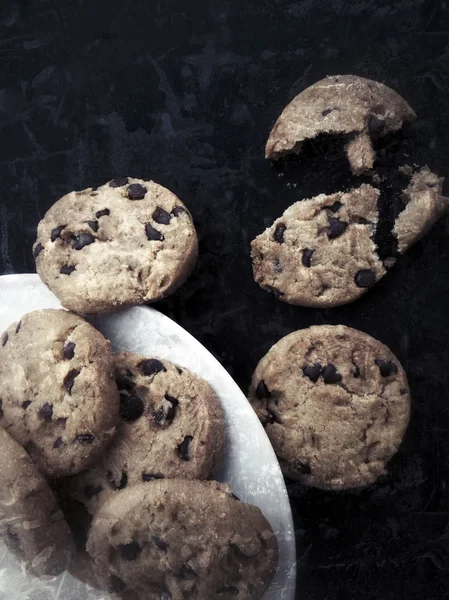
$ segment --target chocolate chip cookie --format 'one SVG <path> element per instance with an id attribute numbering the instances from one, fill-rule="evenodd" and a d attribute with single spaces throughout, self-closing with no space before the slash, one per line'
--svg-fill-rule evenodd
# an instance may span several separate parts
<path id="1" fill-rule="evenodd" d="M 378 82 L 352 75 L 340 75 L 325 78 L 307 88 L 293 99 L 284 110 L 276 122 L 270 134 L 266 147 L 266 158 L 275 159 L 289 153 L 299 153 L 304 142 L 324 134 L 333 134 L 347 136 L 346 153 L 353 173 L 358 174 L 373 168 L 375 154 L 371 140 L 399 130 L 405 122 L 414 120 L 416 116 L 413 110 L 403 98 L 392 89 Z"/>
<path id="2" fill-rule="evenodd" d="M 68 526 L 57 504 L 56 498 L 27 453 L 5 430 L 0 427 L 0 452 L 1 458 L 0 481 L 0 537 L 4 538 L 5 543 L 17 558 L 24 563 L 28 572 L 38 576 L 57 576 L 65 570 L 75 549 L 73 540 Z"/>
<path id="3" fill-rule="evenodd" d="M 218 398 L 207 382 L 186 369 L 178 367 L 168 361 L 121 352 L 115 356 L 117 386 L 120 391 L 120 422 L 117 434 L 102 460 L 87 471 L 70 479 L 67 484 L 72 496 L 86 505 L 92 514 L 116 491 L 141 483 L 163 478 L 207 479 L 221 459 L 224 443 L 224 423 L 222 410 Z"/>
<path id="4" fill-rule="evenodd" d="M 21 321 L 10 326 L 0 339 L 0 425 L 10 433 L 14 439 L 24 447 L 43 472 L 50 476 L 70 475 L 85 469 L 104 449 L 111 439 L 119 419 L 119 396 L 114 377 L 113 359 L 110 344 L 97 330 L 79 316 L 66 310 L 38 310 L 24 315 Z"/>
<path id="5" fill-rule="evenodd" d="M 398 360 L 386 346 L 364 333 L 344 326 L 322 325 L 294 332 L 281 339 L 260 361 L 253 376 L 248 398 L 265 428 L 277 455 L 284 474 L 307 485 L 330 490 L 337 490 L 366 486 L 385 473 L 385 465 L 398 449 L 409 421 L 410 396 L 406 375 Z"/>
<path id="6" fill-rule="evenodd" d="M 37 272 L 65 307 L 79 313 L 105 313 L 124 306 L 153 302 L 174 292 L 189 276 L 196 262 L 198 250 L 197 236 L 190 213 L 174 194 L 152 181 L 120 177 L 98 188 L 69 193 L 52 206 L 39 224 L 34 250 Z"/>
<path id="7" fill-rule="evenodd" d="M 238 600 L 255 600 L 261 598 L 273 575 L 277 564 L 277 541 L 272 529 L 258 508 L 241 502 L 232 495 L 226 486 L 211 482 L 166 479 L 154 481 L 147 485 L 139 485 L 120 492 L 105 503 L 94 518 L 87 547 L 99 567 L 109 572 L 110 584 L 116 592 L 133 589 L 138 599 L 157 598 L 204 600 L 231 598 Z"/>

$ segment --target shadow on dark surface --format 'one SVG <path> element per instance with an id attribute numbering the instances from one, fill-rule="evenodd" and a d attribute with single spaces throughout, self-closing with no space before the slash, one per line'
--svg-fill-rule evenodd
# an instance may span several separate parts
<path id="1" fill-rule="evenodd" d="M 119 173 L 155 180 L 175 192 L 190 208 L 199 231 L 201 254 L 197 269 L 182 289 L 156 307 L 177 321 L 210 349 L 246 392 L 256 362 L 282 336 L 298 328 L 321 323 L 341 323 L 361 329 L 386 343 L 398 356 L 409 374 L 413 395 L 413 416 L 407 437 L 386 478 L 365 491 L 343 494 L 322 493 L 288 482 L 297 533 L 299 565 L 298 598 L 314 600 L 387 599 L 443 600 L 449 598 L 448 481 L 449 431 L 448 392 L 449 266 L 448 217 L 442 219 L 367 295 L 353 305 L 322 311 L 284 305 L 253 283 L 249 253 L 249 242 L 296 200 L 358 185 L 341 156 L 309 155 L 294 167 L 273 166 L 262 157 L 268 133 L 285 104 L 304 88 L 327 74 L 352 73 L 383 81 L 405 96 L 419 116 L 411 131 L 395 138 L 395 144 L 417 140 L 411 161 L 433 167 L 439 175 L 447 175 L 449 131 L 445 124 L 449 114 L 449 10 L 444 3 L 424 0 L 300 1 L 246 2 L 136 0 L 131 4 L 112 0 L 57 2 L 53 0 L 3 0 L 0 10 L 0 124 L 3 142 L 0 147 L 0 273 L 35 271 L 31 251 L 38 221 L 57 198 L 70 190 L 99 185 Z"/>

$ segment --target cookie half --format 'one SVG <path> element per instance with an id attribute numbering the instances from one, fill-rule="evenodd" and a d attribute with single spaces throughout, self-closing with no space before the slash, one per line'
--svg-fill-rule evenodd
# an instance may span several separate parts
<path id="1" fill-rule="evenodd" d="M 274 125 L 266 145 L 266 158 L 275 159 L 289 153 L 300 153 L 303 142 L 325 134 L 348 135 L 346 152 L 352 171 L 356 174 L 372 169 L 375 159 L 375 155 L 371 140 L 399 130 L 405 122 L 412 121 L 416 118 L 416 114 L 404 99 L 392 89 L 378 82 L 352 75 L 329 76 L 307 88 L 293 99 L 286 107 Z"/>
<path id="2" fill-rule="evenodd" d="M 28 572 L 38 576 L 57 576 L 65 570 L 75 549 L 70 530 L 57 504 L 56 498 L 27 453 L 4 429 L 0 428 L 0 452 L 1 458 L 0 481 L 0 533 L 9 549 L 24 563 Z"/>
<path id="3" fill-rule="evenodd" d="M 104 313 L 129 305 L 134 305 L 156 301 L 175 291 L 189 276 L 196 262 L 198 250 L 197 236 L 191 215 L 183 204 L 173 193 L 152 181 L 120 177 L 96 189 L 91 188 L 78 192 L 72 192 L 60 199 L 49 209 L 38 227 L 37 239 L 33 249 L 38 274 L 66 308 L 81 313 Z"/>
<path id="4" fill-rule="evenodd" d="M 71 495 L 86 505 L 92 514 L 112 495 L 119 490 L 141 483 L 164 478 L 207 479 L 221 460 L 224 444 L 224 422 L 222 410 L 217 396 L 207 382 L 186 369 L 177 366 L 168 361 L 121 352 L 115 356 L 117 385 L 120 391 L 120 424 L 116 435 L 102 460 L 90 469 L 66 481 Z"/>
<path id="5" fill-rule="evenodd" d="M 330 490 L 362 487 L 372 483 L 385 472 L 385 466 L 398 449 L 409 421 L 410 395 L 406 375 L 398 360 L 385 345 L 366 334 L 344 326 L 315 326 L 289 334 L 272 347 L 259 363 L 254 373 L 249 393 L 249 400 L 264 426 L 277 455 L 284 474 L 307 485 Z"/>
<path id="6" fill-rule="evenodd" d="M 12 324 L 1 337 L 0 350 L 0 424 L 19 443 L 24 447 L 43 472 L 50 476 L 70 475 L 85 469 L 105 448 L 112 438 L 119 419 L 119 396 L 114 377 L 113 358 L 109 342 L 93 327 L 82 318 L 68 311 L 47 309 L 25 314 L 20 322 Z"/>
<path id="7" fill-rule="evenodd" d="M 109 573 L 109 579 L 116 591 L 134 590 L 137 599 L 158 598 L 205 600 L 220 600 L 224 598 L 235 598 L 239 600 L 255 600 L 261 598 L 275 572 L 278 552 L 276 538 L 269 524 L 258 508 L 241 502 L 232 495 L 226 486 L 211 482 L 180 480 L 159 480 L 146 485 L 140 485 L 121 492 L 104 504 L 94 519 L 89 538 L 87 549 L 102 570 Z"/>

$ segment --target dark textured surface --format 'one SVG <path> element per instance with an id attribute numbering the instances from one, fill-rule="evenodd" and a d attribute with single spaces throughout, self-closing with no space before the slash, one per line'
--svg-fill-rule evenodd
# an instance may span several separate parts
<path id="1" fill-rule="evenodd" d="M 1 0 L 0 11 L 0 274 L 33 271 L 32 245 L 38 221 L 53 202 L 68 191 L 102 183 L 121 174 L 156 180 L 178 194 L 191 210 L 201 236 L 201 257 L 195 273 L 180 292 L 157 307 L 180 323 L 214 353 L 246 392 L 256 362 L 280 337 L 300 327 L 322 323 L 341 323 L 365 330 L 391 347 L 407 369 L 413 394 L 413 417 L 406 439 L 385 480 L 360 493 L 332 494 L 307 490 L 289 483 L 298 541 L 299 598 L 314 600 L 391 599 L 441 600 L 449 598 L 449 412 L 448 393 L 449 263 L 448 218 L 442 220 L 396 267 L 361 300 L 353 305 L 323 312 L 284 305 L 253 283 L 249 255 L 249 241 L 296 199 L 349 187 L 352 181 L 338 153 L 324 158 L 310 149 L 308 162 L 274 168 L 262 158 L 268 132 L 286 102 L 302 89 L 327 74 L 352 73 L 380 80 L 405 95 L 420 117 L 412 131 L 417 162 L 426 162 L 446 176 L 449 153 L 449 8 L 446 2 L 418 0 L 342 0 L 264 1 L 135 0 L 131 3 L 114 1 Z"/>

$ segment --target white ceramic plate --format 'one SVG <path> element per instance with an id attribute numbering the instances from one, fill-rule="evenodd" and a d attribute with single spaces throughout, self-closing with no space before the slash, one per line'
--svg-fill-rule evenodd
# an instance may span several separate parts
<path id="1" fill-rule="evenodd" d="M 214 475 L 218 480 L 229 484 L 233 491 L 244 501 L 257 505 L 268 519 L 277 535 L 280 551 L 279 570 L 263 600 L 293 600 L 295 595 L 296 564 L 295 559 L 295 536 L 288 496 L 277 460 L 264 430 L 240 389 L 221 365 L 197 340 L 169 318 L 155 310 L 146 306 L 128 309 L 114 315 L 96 318 L 93 323 L 112 343 L 114 350 L 128 350 L 145 355 L 166 358 L 193 371 L 207 380 L 219 396 L 226 418 L 226 453 L 221 469 Z M 106 597 L 75 580 L 67 573 L 48 582 L 25 576 L 18 562 L 9 553 L 0 540 L 0 600 L 98 600 Z M 21 275 L 8 275 L 0 277 L 0 333 L 25 313 L 41 308 L 60 308 L 59 301 L 34 274 Z"/>

